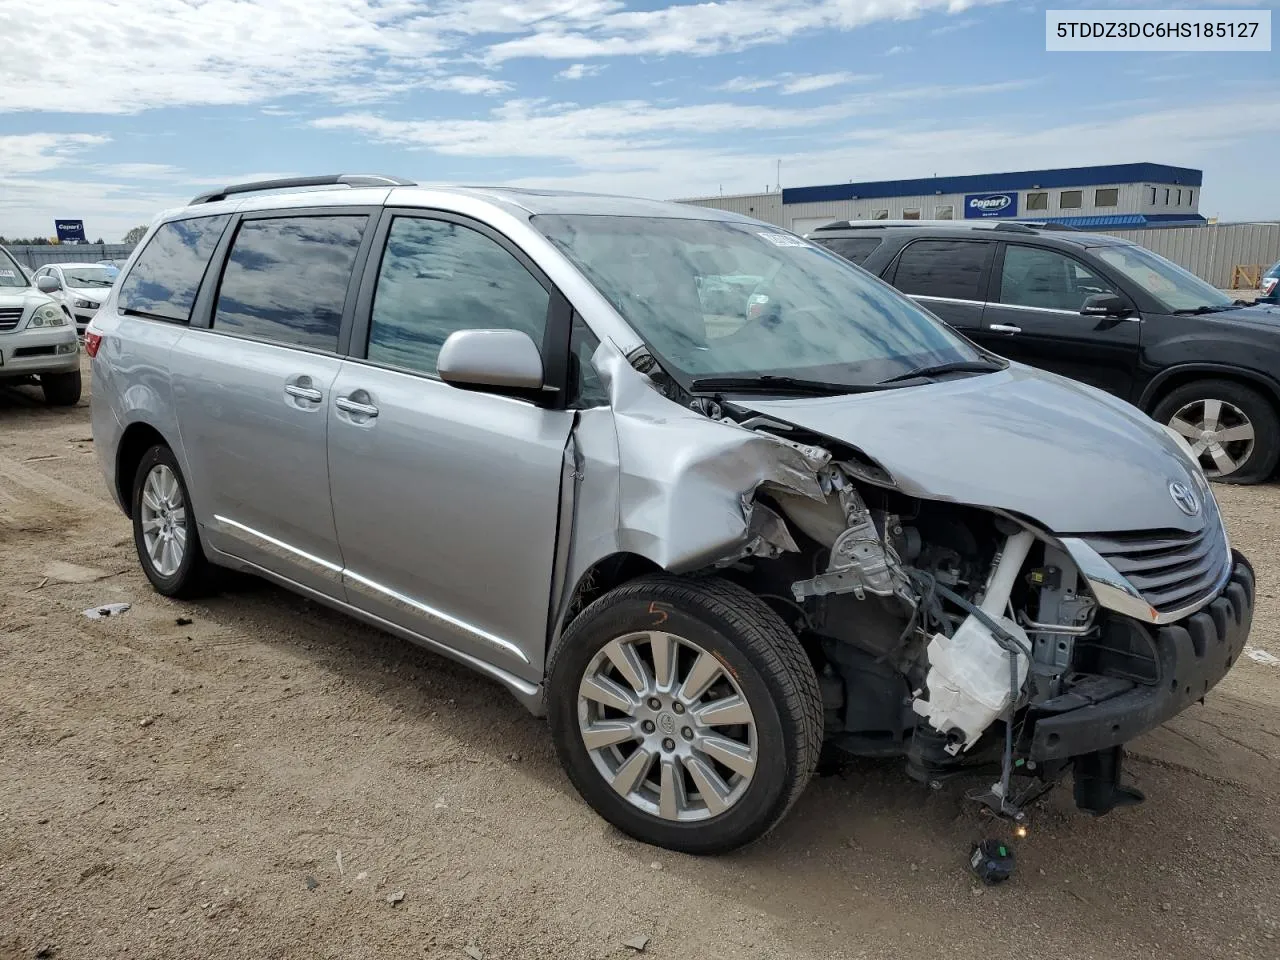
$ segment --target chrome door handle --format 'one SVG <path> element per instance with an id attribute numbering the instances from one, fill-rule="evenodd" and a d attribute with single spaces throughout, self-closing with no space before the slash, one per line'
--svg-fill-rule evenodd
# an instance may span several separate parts
<path id="1" fill-rule="evenodd" d="M 991 324 L 988 329 L 993 332 L 1009 335 L 1020 334 L 1023 330 L 1018 326 L 1002 324 Z"/>
<path id="2" fill-rule="evenodd" d="M 379 413 L 378 407 L 372 404 L 366 404 L 351 400 L 349 397 L 340 397 L 335 400 L 335 406 L 339 409 L 352 414 L 362 415 L 370 418 L 377 417 Z"/>
<path id="3" fill-rule="evenodd" d="M 284 388 L 286 393 L 298 399 L 318 403 L 322 401 L 323 397 L 322 393 L 317 389 L 290 384 L 287 384 Z"/>

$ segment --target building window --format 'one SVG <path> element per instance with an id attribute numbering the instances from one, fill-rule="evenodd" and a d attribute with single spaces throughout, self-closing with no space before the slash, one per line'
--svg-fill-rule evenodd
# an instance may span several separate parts
<path id="1" fill-rule="evenodd" d="M 890 212 L 886 209 L 881 209 L 874 212 L 872 218 L 874 220 L 887 220 Z"/>
<path id="2" fill-rule="evenodd" d="M 1188 206 L 1194 206 L 1194 190 L 1188 190 L 1188 194 L 1187 201 Z"/>
<path id="3" fill-rule="evenodd" d="M 940 205 L 935 208 L 935 219 L 942 220 L 950 220 L 954 219 L 953 209 L 953 205 Z"/>
<path id="4" fill-rule="evenodd" d="M 1171 190 L 1170 188 L 1165 188 L 1164 193 L 1164 205 L 1168 206 L 1170 202 Z"/>
<path id="5" fill-rule="evenodd" d="M 920 220 L 920 208 L 904 208 L 903 215 L 903 220 Z"/>
<path id="6" fill-rule="evenodd" d="M 1027 210 L 1048 210 L 1048 192 L 1033 192 L 1027 194 L 1027 201 L 1026 206 Z"/>
<path id="7" fill-rule="evenodd" d="M 1148 188 L 1149 192 L 1148 203 L 1153 206 L 1157 203 L 1157 189 L 1153 187 Z"/>
<path id="8" fill-rule="evenodd" d="M 1071 191 L 1062 191 L 1060 194 L 1060 209 L 1077 209 L 1082 207 L 1082 190 L 1073 190 Z"/>
<path id="9" fill-rule="evenodd" d="M 1098 207 L 1116 207 L 1118 204 L 1118 188 L 1104 188 L 1095 190 L 1095 205 Z"/>

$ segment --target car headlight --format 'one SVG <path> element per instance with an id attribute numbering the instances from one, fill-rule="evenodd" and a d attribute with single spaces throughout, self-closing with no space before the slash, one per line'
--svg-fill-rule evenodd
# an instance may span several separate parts
<path id="1" fill-rule="evenodd" d="M 28 323 L 28 327 L 52 327 L 63 326 L 68 322 L 61 308 L 53 304 L 46 304 L 37 308 Z"/>
<path id="2" fill-rule="evenodd" d="M 91 309 L 96 310 L 101 305 L 97 302 L 84 299 L 74 299 L 74 306 L 79 309 Z"/>

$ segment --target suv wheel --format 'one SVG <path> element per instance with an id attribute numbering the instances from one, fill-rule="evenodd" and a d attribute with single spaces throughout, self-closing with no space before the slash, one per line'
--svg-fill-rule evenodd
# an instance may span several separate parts
<path id="1" fill-rule="evenodd" d="M 550 656 L 547 688 L 548 714 L 558 755 L 576 789 L 599 814 L 626 833 L 645 842 L 688 853 L 724 853 L 760 838 L 779 822 L 810 780 L 821 748 L 823 711 L 816 675 L 796 637 L 767 605 L 742 588 L 720 578 L 683 580 L 668 576 L 647 576 L 623 585 L 595 601 L 571 623 Z"/>
<path id="2" fill-rule="evenodd" d="M 70 372 L 54 374 L 48 373 L 40 375 L 40 383 L 46 403 L 55 406 L 72 406 L 80 401 L 82 393 L 82 382 L 80 370 Z"/>
<path id="3" fill-rule="evenodd" d="M 1232 381 L 1220 380 L 1201 380 L 1176 388 L 1158 404 L 1153 414 L 1154 419 L 1173 428 L 1187 440 L 1208 477 L 1217 481 L 1246 484 L 1262 482 L 1272 474 L 1280 457 L 1280 419 L 1271 403 L 1256 391 Z"/>
<path id="4" fill-rule="evenodd" d="M 213 585 L 213 570 L 203 552 L 184 479 L 173 452 L 166 445 L 155 445 L 143 457 L 136 472 L 132 494 L 132 514 L 135 545 L 143 570 L 157 591 L 167 596 L 178 598 L 190 598 L 209 592 Z"/>

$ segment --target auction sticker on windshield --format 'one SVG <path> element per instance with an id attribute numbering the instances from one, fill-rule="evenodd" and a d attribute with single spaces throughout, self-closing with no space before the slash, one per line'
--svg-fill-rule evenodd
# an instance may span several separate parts
<path id="1" fill-rule="evenodd" d="M 807 247 L 812 246 L 809 242 L 797 237 L 784 234 L 779 234 L 764 232 L 759 232 L 757 235 L 778 247 Z"/>

